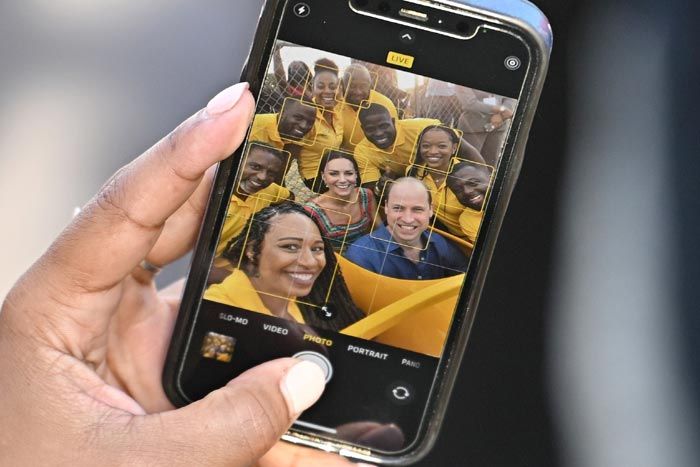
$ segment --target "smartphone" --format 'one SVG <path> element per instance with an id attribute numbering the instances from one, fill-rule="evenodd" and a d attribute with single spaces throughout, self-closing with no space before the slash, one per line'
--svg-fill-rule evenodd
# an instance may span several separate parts
<path id="1" fill-rule="evenodd" d="M 164 371 L 164 388 L 178 407 L 201 398 L 246 370 L 267 360 L 292 356 L 317 362 L 325 371 L 328 387 L 318 403 L 302 414 L 282 439 L 366 462 L 396 465 L 412 463 L 427 453 L 436 438 L 468 338 L 498 232 L 523 159 L 526 141 L 547 69 L 553 39 L 547 18 L 533 5 L 523 0 L 485 1 L 481 0 L 268 0 L 263 7 L 255 40 L 242 76 L 258 99 L 256 114 L 244 145 L 219 167 L 193 260 Z"/>

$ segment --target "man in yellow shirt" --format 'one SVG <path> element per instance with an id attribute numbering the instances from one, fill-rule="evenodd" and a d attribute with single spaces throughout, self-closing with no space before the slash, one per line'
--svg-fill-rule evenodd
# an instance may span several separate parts
<path id="1" fill-rule="evenodd" d="M 269 146 L 294 152 L 285 146 L 296 146 L 302 144 L 313 144 L 315 135 L 312 131 L 316 122 L 317 107 L 299 100 L 287 98 L 281 111 L 275 114 L 257 114 L 254 119 L 249 140 L 259 142 Z"/>
<path id="2" fill-rule="evenodd" d="M 451 174 L 447 176 L 446 184 L 448 188 L 446 195 L 445 206 L 443 210 L 444 215 L 441 221 L 447 226 L 450 233 L 463 238 L 473 247 L 479 232 L 483 218 L 483 211 L 491 180 L 488 166 L 462 161 L 454 166 Z"/>
<path id="3" fill-rule="evenodd" d="M 359 111 L 362 107 L 375 103 L 379 104 L 387 108 L 392 118 L 399 120 L 398 112 L 393 102 L 386 96 L 372 89 L 372 77 L 367 68 L 359 63 L 355 63 L 346 68 L 340 82 L 340 88 L 344 101 L 340 107 L 344 130 L 342 147 L 345 151 L 353 153 L 357 144 L 364 139 L 365 135 L 359 122 L 358 115 Z"/>
<path id="4" fill-rule="evenodd" d="M 221 232 L 215 255 L 214 268 L 210 276 L 210 282 L 217 282 L 230 273 L 231 266 L 228 260 L 221 257 L 229 242 L 240 234 L 249 218 L 255 213 L 272 204 L 284 201 L 293 197 L 292 193 L 286 188 L 280 185 L 289 162 L 289 153 L 255 141 L 248 144 L 248 150 L 238 179 L 232 195 Z"/>
<path id="5" fill-rule="evenodd" d="M 318 108 L 315 120 L 313 132 L 314 137 L 313 144 L 307 145 L 301 145 L 297 158 L 300 174 L 309 188 L 313 185 L 313 181 L 316 177 L 319 169 L 319 164 L 324 152 L 329 149 L 339 149 L 342 143 L 344 130 L 343 125 L 342 116 L 338 110 L 340 106 L 336 105 L 335 110 L 323 109 Z"/>
<path id="6" fill-rule="evenodd" d="M 412 163 L 418 138 L 424 129 L 430 126 L 441 126 L 440 120 L 419 118 L 396 121 L 391 115 L 387 108 L 379 104 L 371 104 L 368 108 L 359 110 L 359 118 L 365 137 L 355 148 L 355 157 L 362 172 L 363 185 L 368 187 L 373 188 L 382 175 L 388 173 L 390 178 L 397 178 L 406 172 L 407 167 Z M 483 159 L 477 150 L 462 138 L 459 151 L 459 155 L 467 159 L 483 163 Z"/>
<path id="7" fill-rule="evenodd" d="M 334 125 L 330 125 L 325 117 L 325 113 L 330 112 L 315 105 L 287 97 L 279 114 L 260 114 L 255 116 L 251 130 L 250 139 L 262 142 L 266 144 L 289 152 L 297 161 L 299 165 L 299 171 L 305 181 L 315 179 L 318 168 L 318 164 L 326 148 L 340 148 L 343 136 L 342 118 L 339 113 L 334 114 L 335 118 Z"/>

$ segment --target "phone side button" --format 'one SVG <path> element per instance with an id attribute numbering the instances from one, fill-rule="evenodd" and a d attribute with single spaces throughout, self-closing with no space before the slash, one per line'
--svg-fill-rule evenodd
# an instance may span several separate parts
<path id="1" fill-rule="evenodd" d="M 333 375 L 333 367 L 331 363 L 328 358 L 321 354 L 316 352 L 310 351 L 304 351 L 293 354 L 293 358 L 312 362 L 318 365 L 322 370 L 324 374 L 326 383 L 330 381 Z"/>

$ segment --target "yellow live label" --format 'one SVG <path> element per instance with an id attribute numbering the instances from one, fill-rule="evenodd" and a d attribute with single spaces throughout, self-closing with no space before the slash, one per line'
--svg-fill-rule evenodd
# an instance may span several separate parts
<path id="1" fill-rule="evenodd" d="M 389 51 L 387 58 L 387 63 L 399 66 L 410 69 L 413 67 L 414 57 L 408 55 L 397 53 L 398 52 Z"/>

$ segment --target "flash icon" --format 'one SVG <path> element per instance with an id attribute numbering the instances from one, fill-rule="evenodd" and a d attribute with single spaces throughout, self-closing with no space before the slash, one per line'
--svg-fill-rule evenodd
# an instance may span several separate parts
<path id="1" fill-rule="evenodd" d="M 310 13 L 310 8 L 308 4 L 301 2 L 299 3 L 298 3 L 294 6 L 293 10 L 296 16 L 300 18 L 304 18 L 308 16 Z"/>

